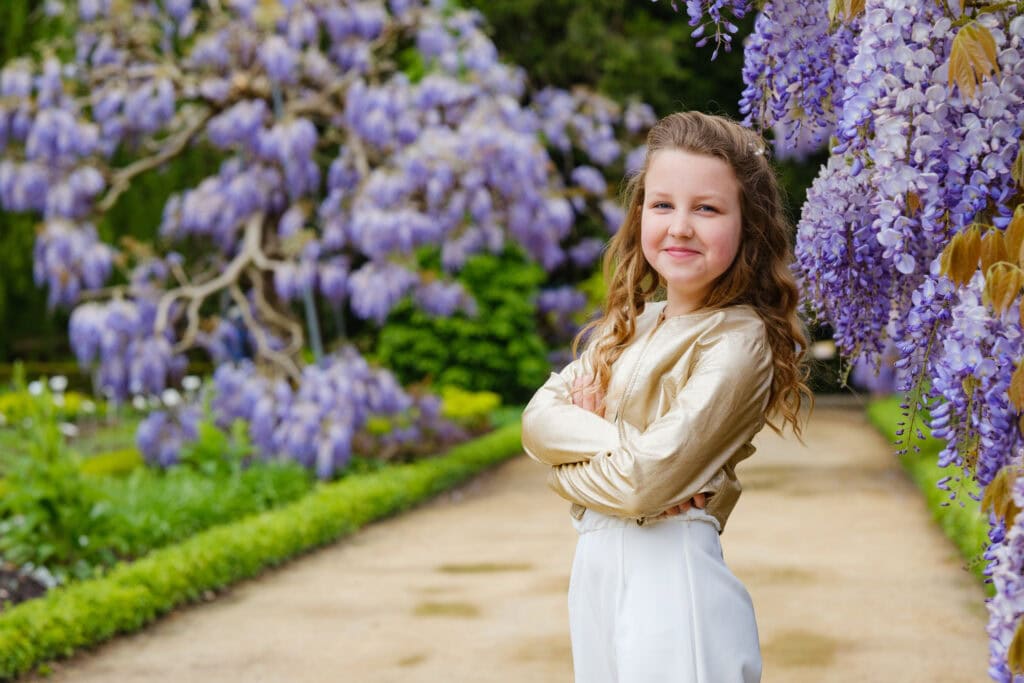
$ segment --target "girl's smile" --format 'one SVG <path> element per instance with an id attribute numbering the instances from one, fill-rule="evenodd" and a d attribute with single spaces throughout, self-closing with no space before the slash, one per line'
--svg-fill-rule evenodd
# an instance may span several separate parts
<path id="1" fill-rule="evenodd" d="M 689 249 L 683 249 L 669 248 L 665 250 L 670 254 L 670 255 L 681 258 L 683 257 L 692 256 L 699 254 L 697 251 Z"/>

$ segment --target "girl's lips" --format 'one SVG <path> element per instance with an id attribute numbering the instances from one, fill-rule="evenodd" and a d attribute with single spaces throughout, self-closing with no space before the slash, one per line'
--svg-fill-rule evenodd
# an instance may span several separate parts
<path id="1" fill-rule="evenodd" d="M 693 250 L 681 248 L 670 248 L 665 250 L 671 255 L 676 256 L 684 256 L 693 255 L 699 253 L 699 252 Z"/>

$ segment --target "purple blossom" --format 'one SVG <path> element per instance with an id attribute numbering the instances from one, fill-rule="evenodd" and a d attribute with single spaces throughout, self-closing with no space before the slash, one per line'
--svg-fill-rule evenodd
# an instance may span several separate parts
<path id="1" fill-rule="evenodd" d="M 153 411 L 140 423 L 136 433 L 136 443 L 148 464 L 167 468 L 178 462 L 181 447 L 187 442 L 196 440 L 198 436 L 198 423 L 201 417 L 199 409 L 194 406 L 184 406 L 172 412 L 160 411 Z"/>
<path id="2" fill-rule="evenodd" d="M 186 0 L 136 4 L 134 21 L 155 31 L 124 32 L 106 0 L 82 0 L 72 62 L 13 60 L 0 71 L 0 201 L 4 210 L 40 213 L 43 225 L 34 250 L 36 281 L 47 287 L 52 305 L 77 303 L 83 292 L 106 285 L 115 259 L 130 272 L 110 301 L 83 303 L 72 310 L 69 333 L 76 358 L 93 371 L 97 389 L 118 401 L 172 387 L 188 362 L 178 347 L 199 346 L 217 363 L 213 409 L 219 427 L 243 418 L 262 457 L 289 457 L 328 477 L 344 466 L 372 416 L 402 417 L 388 434 L 373 436 L 379 446 L 466 436 L 441 418 L 437 397 L 408 397 L 390 374 L 371 368 L 350 348 L 308 365 L 290 341 L 296 318 L 312 339 L 319 316 L 335 314 L 342 328 L 347 305 L 358 316 L 381 323 L 404 297 L 433 315 L 477 314 L 476 302 L 454 278 L 418 273 L 414 264 L 423 247 L 439 253 L 448 275 L 479 252 L 500 253 L 511 243 L 550 270 L 577 277 L 598 256 L 603 242 L 579 228 L 621 222 L 621 209 L 604 197 L 623 151 L 653 120 L 652 110 L 639 102 L 626 107 L 584 89 L 529 94 L 524 69 L 501 63 L 480 14 L 424 2 L 285 2 L 267 14 L 255 0 L 226 0 L 216 22 L 204 4 Z M 178 143 L 214 146 L 225 160 L 194 183 L 174 192 L 163 207 L 155 255 L 132 249 L 117 256 L 87 221 L 101 219 L 112 180 L 136 169 L 135 163 L 173 150 Z M 182 411 L 152 416 L 140 429 L 138 442 L 152 464 L 171 465 L 188 434 Z M 429 71 L 415 82 L 398 68 L 393 49 L 419 43 Z M 188 295 L 162 299 L 172 287 L 213 282 L 222 285 L 194 307 Z M 288 355 L 278 368 L 267 363 L 266 347 Z M 313 294 L 313 307 L 293 305 Z M 159 177 L 165 163 L 145 172 Z"/>
<path id="3" fill-rule="evenodd" d="M 591 166 L 578 166 L 573 171 L 571 175 L 572 181 L 588 193 L 600 196 L 605 194 L 607 190 L 607 183 L 604 177 L 599 170 Z"/>
<path id="4" fill-rule="evenodd" d="M 261 47 L 259 54 L 261 62 L 271 81 L 281 84 L 287 84 L 294 81 L 297 62 L 297 56 L 295 52 L 283 38 L 275 35 L 268 38 Z"/>
<path id="5" fill-rule="evenodd" d="M 369 261 L 350 275 L 348 280 L 352 310 L 363 319 L 373 319 L 379 324 L 383 323 L 388 314 L 409 291 L 418 279 L 415 274 L 395 264 Z"/>
<path id="6" fill-rule="evenodd" d="M 415 292 L 415 300 L 420 307 L 431 315 L 447 317 L 460 310 L 471 316 L 475 316 L 478 311 L 475 301 L 459 282 L 443 282 L 439 280 L 435 280 L 418 287 Z"/>

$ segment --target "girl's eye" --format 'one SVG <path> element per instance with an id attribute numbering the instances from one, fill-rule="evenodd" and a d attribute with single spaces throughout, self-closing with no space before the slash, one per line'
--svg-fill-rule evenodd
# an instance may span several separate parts
<path id="1" fill-rule="evenodd" d="M 666 202 L 659 202 L 655 203 L 653 208 L 671 208 L 670 204 Z"/>
<path id="2" fill-rule="evenodd" d="M 712 212 L 716 214 L 717 210 L 715 207 L 707 205 L 700 205 L 696 208 L 702 212 Z"/>

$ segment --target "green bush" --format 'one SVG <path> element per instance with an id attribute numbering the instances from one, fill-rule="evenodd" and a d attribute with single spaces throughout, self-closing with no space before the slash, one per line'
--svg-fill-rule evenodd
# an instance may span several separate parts
<path id="1" fill-rule="evenodd" d="M 93 473 L 99 470 L 114 471 L 128 476 L 105 479 L 102 486 L 104 499 L 111 510 L 109 526 L 111 541 L 119 559 L 139 557 L 154 549 L 179 541 L 203 530 L 293 501 L 307 494 L 313 486 L 313 477 L 307 469 L 292 461 L 259 462 L 252 457 L 253 448 L 246 436 L 246 424 L 239 420 L 234 423 L 229 433 L 219 429 L 208 414 L 198 425 L 198 438 L 184 445 L 180 454 L 180 465 L 163 470 L 137 466 L 143 459 L 136 449 L 126 449 L 88 459 L 82 465 L 83 471 Z"/>
<path id="2" fill-rule="evenodd" d="M 933 518 L 956 546 L 979 581 L 984 581 L 985 561 L 982 554 L 988 542 L 988 517 L 980 512 L 980 503 L 969 495 L 979 496 L 980 490 L 977 483 L 961 474 L 963 489 L 958 491 L 956 502 L 949 502 L 949 492 L 937 488 L 936 484 L 942 478 L 950 474 L 950 470 L 937 466 L 938 456 L 945 443 L 928 435 L 924 440 L 911 439 L 911 443 L 918 448 L 919 452 L 911 448 L 898 459 L 924 496 Z M 871 401 L 868 406 L 867 415 L 872 424 L 892 443 L 903 437 L 897 437 L 898 424 L 904 419 L 899 405 L 901 400 L 899 395 Z M 992 583 L 983 585 L 989 597 L 995 593 Z M 909 427 L 903 434 L 913 434 L 914 430 Z"/>
<path id="3" fill-rule="evenodd" d="M 45 388 L 39 396 L 18 391 L 29 399 L 22 404 L 26 412 L 12 430 L 4 430 L 5 441 L 15 441 L 18 448 L 0 448 L 0 470 L 4 495 L 0 497 L 0 554 L 17 565 L 30 563 L 48 568 L 61 582 L 89 577 L 121 559 L 137 557 L 211 527 L 290 502 L 308 493 L 313 485 L 312 475 L 303 466 L 289 461 L 264 463 L 246 457 L 252 449 L 244 440 L 244 425 L 236 425 L 229 437 L 207 421 L 200 424 L 199 438 L 182 449 L 183 465 L 164 471 L 139 466 L 143 460 L 135 448 L 118 450 L 83 459 L 67 447 L 58 427 L 52 400 Z M 101 476 L 113 473 L 128 475 L 121 477 Z"/>
<path id="4" fill-rule="evenodd" d="M 74 391 L 69 391 L 58 394 L 46 392 L 45 399 L 51 403 L 53 412 L 57 419 L 66 420 L 72 420 L 85 415 L 102 415 L 105 409 L 105 403 L 93 401 L 90 397 Z M 38 399 L 25 390 L 0 393 L 0 417 L 8 423 L 13 424 L 24 419 L 32 409 L 31 405 Z"/>
<path id="5" fill-rule="evenodd" d="M 502 255 L 478 254 L 468 259 L 458 278 L 477 301 L 479 314 L 476 319 L 459 312 L 448 318 L 436 318 L 416 308 L 408 301 L 403 302 L 390 315 L 371 354 L 376 361 L 392 370 L 404 385 L 425 382 L 436 387 L 447 385 L 473 391 L 497 392 L 505 403 L 523 402 L 546 378 L 549 371 L 545 345 L 537 331 L 535 296 L 545 276 L 540 266 L 527 263 L 518 248 L 509 246 Z M 424 267 L 440 267 L 436 251 L 420 253 Z"/>
<path id="6" fill-rule="evenodd" d="M 29 398 L 21 405 L 24 412 L 14 423 L 14 433 L 20 448 L 4 448 L 0 453 L 0 471 L 4 476 L 4 494 L 0 499 L 0 555 L 17 565 L 31 564 L 47 567 L 62 582 L 71 577 L 83 578 L 92 575 L 96 566 L 114 561 L 110 533 L 111 511 L 97 485 L 81 472 L 79 458 L 67 448 L 59 429 L 54 403 L 46 388 L 38 395 L 31 395 L 24 388 L 23 379 L 20 374 L 15 379 L 16 391 Z"/>
<path id="7" fill-rule="evenodd" d="M 472 432 L 489 429 L 491 422 L 491 416 L 501 405 L 501 397 L 496 393 L 487 391 L 473 392 L 450 386 L 442 386 L 439 392 L 441 400 L 441 416 L 456 423 Z M 397 427 L 406 427 L 414 421 L 413 413 L 408 412 L 396 415 L 374 415 L 369 417 L 365 429 L 371 436 L 382 436 L 390 433 Z M 414 455 L 418 448 L 406 455 Z"/>
<path id="8" fill-rule="evenodd" d="M 137 448 L 132 447 L 99 453 L 83 460 L 80 468 L 83 473 L 99 476 L 121 475 L 126 474 L 145 464 L 143 457 Z"/>
<path id="9" fill-rule="evenodd" d="M 313 493 L 288 506 L 201 533 L 177 545 L 155 551 L 134 563 L 119 565 L 100 578 L 57 589 L 43 597 L 20 604 L 0 614 L 0 680 L 19 676 L 44 662 L 99 643 L 119 633 L 135 631 L 178 606 L 198 600 L 206 591 L 219 589 L 349 534 L 370 521 L 404 510 L 521 451 L 518 421 L 472 442 L 457 445 L 447 455 L 318 486 Z"/>
<path id="10" fill-rule="evenodd" d="M 275 461 L 255 464 L 249 467 L 196 470 L 189 466 L 177 466 L 162 471 L 144 467 L 135 469 L 125 477 L 104 479 L 104 494 L 113 511 L 110 529 L 120 558 L 134 558 L 170 544 L 179 542 L 199 532 L 292 502 L 309 493 L 313 486 L 313 477 L 307 469 L 294 462 Z"/>
<path id="11" fill-rule="evenodd" d="M 442 416 L 452 420 L 470 429 L 479 428 L 487 425 L 491 415 L 501 404 L 500 396 L 493 392 L 468 392 L 453 386 L 443 386 L 440 393 L 442 401 Z"/>

